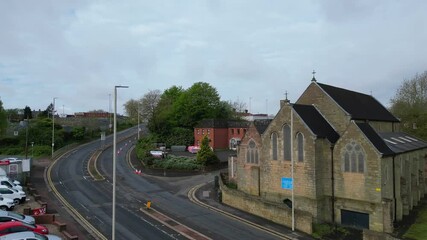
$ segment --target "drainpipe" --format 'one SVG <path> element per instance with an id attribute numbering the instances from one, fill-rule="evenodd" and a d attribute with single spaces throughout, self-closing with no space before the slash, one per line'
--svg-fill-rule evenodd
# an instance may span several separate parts
<path id="1" fill-rule="evenodd" d="M 331 144 L 330 148 L 331 152 L 331 186 L 332 204 L 332 223 L 335 224 L 335 201 L 334 184 L 334 156 L 333 152 L 334 148 L 334 144 Z"/>
<path id="2" fill-rule="evenodd" d="M 258 195 L 261 196 L 261 185 L 260 176 L 261 178 L 260 173 L 260 165 L 258 168 Z"/>
<path id="3" fill-rule="evenodd" d="M 396 188 L 395 171 L 395 157 L 394 155 L 392 159 L 393 161 L 392 160 L 393 167 L 392 165 L 393 177 L 393 193 L 394 209 L 394 215 L 393 213 L 394 217 L 393 222 L 394 223 L 396 222 L 397 214 L 397 210 L 396 193 Z"/>

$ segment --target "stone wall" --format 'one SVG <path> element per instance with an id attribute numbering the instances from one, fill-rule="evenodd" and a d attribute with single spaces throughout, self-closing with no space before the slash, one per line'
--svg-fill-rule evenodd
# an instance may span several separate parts
<path id="1" fill-rule="evenodd" d="M 280 224 L 284 225 L 288 227 L 292 227 L 292 213 L 291 209 L 287 207 L 283 204 L 272 203 L 264 201 L 260 198 L 256 196 L 249 195 L 237 190 L 227 188 L 220 179 L 220 188 L 222 192 L 222 201 L 223 203 L 233 207 Z M 312 234 L 313 231 L 312 226 L 312 218 L 310 214 L 299 210 L 295 209 L 295 229 L 296 229 L 309 234 Z"/>

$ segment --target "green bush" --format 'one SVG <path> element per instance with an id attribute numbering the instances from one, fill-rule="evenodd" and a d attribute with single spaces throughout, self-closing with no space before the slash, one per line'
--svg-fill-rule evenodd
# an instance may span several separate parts
<path id="1" fill-rule="evenodd" d="M 22 155 L 23 151 L 24 153 L 24 148 L 22 147 L 6 147 L 1 149 L 0 148 L 0 153 L 4 155 Z"/>
<path id="2" fill-rule="evenodd" d="M 197 153 L 197 159 L 198 163 L 206 166 L 211 165 L 213 165 L 219 163 L 219 158 L 218 158 L 210 147 L 209 144 L 209 140 L 207 136 L 208 135 L 205 135 L 201 143 L 200 149 Z"/>
<path id="3" fill-rule="evenodd" d="M 197 160 L 194 158 L 190 158 L 178 156 L 170 155 L 163 159 L 156 158 L 153 160 L 153 164 L 152 167 L 155 168 L 171 169 L 184 170 L 199 170 L 203 168 L 203 165 L 198 164 Z"/>

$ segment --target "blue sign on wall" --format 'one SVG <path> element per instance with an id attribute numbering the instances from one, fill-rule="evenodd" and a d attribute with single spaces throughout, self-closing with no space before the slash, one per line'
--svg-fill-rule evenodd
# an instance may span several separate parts
<path id="1" fill-rule="evenodd" d="M 281 178 L 281 183 L 282 189 L 286 189 L 290 190 L 293 189 L 293 179 L 291 178 Z"/>

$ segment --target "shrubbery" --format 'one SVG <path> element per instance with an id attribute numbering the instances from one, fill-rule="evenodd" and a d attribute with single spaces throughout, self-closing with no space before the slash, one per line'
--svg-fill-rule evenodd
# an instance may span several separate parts
<path id="1" fill-rule="evenodd" d="M 155 158 L 152 165 L 150 166 L 153 168 L 172 169 L 183 170 L 201 170 L 203 167 L 203 165 L 200 165 L 195 158 L 190 158 L 178 156 L 170 155 L 165 158 L 159 159 L 160 158 Z"/>

